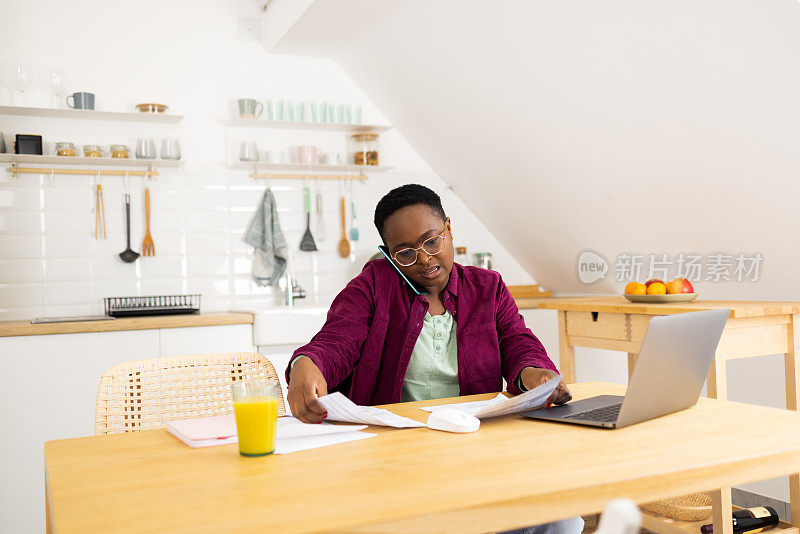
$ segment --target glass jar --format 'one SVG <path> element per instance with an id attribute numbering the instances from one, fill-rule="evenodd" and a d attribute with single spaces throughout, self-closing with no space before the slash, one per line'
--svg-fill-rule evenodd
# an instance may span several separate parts
<path id="1" fill-rule="evenodd" d="M 99 145 L 84 145 L 83 149 L 85 157 L 90 157 L 97 158 L 102 157 L 101 149 Z"/>
<path id="2" fill-rule="evenodd" d="M 119 144 L 115 144 L 110 146 L 111 158 L 121 158 L 125 159 L 129 157 L 128 153 L 129 149 L 127 145 Z"/>
<path id="3" fill-rule="evenodd" d="M 371 165 L 375 166 L 379 165 L 379 146 L 378 141 L 379 135 L 372 133 L 359 133 L 351 135 L 351 141 L 353 157 L 353 163 L 357 165 Z"/>
<path id="4" fill-rule="evenodd" d="M 469 261 L 466 247 L 460 246 L 455 247 L 455 256 L 454 261 L 464 266 L 469 265 Z"/>
<path id="5" fill-rule="evenodd" d="M 75 145 L 70 142 L 56 142 L 55 146 L 56 156 L 75 156 Z"/>
<path id="6" fill-rule="evenodd" d="M 490 270 L 492 269 L 492 254 L 488 252 L 480 252 L 473 255 L 474 262 L 474 266 Z"/>

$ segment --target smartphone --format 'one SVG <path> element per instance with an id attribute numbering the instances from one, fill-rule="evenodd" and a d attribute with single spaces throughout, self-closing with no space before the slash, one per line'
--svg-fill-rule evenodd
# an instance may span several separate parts
<path id="1" fill-rule="evenodd" d="M 428 291 L 419 285 L 409 280 L 402 272 L 392 259 L 386 246 L 380 245 L 378 248 L 380 252 L 384 255 L 389 262 L 417 295 L 424 295 L 428 293 Z"/>

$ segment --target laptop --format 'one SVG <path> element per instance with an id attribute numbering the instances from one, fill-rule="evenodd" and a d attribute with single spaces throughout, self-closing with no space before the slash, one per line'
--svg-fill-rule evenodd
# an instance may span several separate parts
<path id="1" fill-rule="evenodd" d="M 522 413 L 529 418 L 609 428 L 620 428 L 689 408 L 697 402 L 730 311 L 725 309 L 683 313 L 653 317 L 650 321 L 625 396 L 602 395 L 554 407 Z"/>

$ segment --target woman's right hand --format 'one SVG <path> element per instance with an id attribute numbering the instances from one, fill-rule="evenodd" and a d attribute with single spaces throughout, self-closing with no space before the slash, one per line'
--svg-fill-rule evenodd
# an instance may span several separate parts
<path id="1" fill-rule="evenodd" d="M 290 373 L 287 398 L 293 416 L 305 423 L 321 423 L 328 413 L 320 404 L 317 399 L 322 396 L 327 395 L 327 384 L 320 370 L 309 357 L 300 357 L 296 361 Z"/>

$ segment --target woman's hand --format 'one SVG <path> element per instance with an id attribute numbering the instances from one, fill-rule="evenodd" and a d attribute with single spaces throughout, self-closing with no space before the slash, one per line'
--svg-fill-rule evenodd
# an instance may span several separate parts
<path id="1" fill-rule="evenodd" d="M 317 399 L 322 396 L 327 395 L 327 384 L 320 370 L 309 357 L 300 357 L 296 361 L 290 373 L 287 397 L 292 415 L 301 421 L 307 423 L 319 423 L 327 416 L 327 412 L 319 403 Z"/>
<path id="2" fill-rule="evenodd" d="M 554 377 L 560 376 L 553 370 L 531 367 L 525 367 L 521 373 L 521 380 L 524 386 L 529 390 L 533 389 Z M 556 389 L 551 395 L 547 401 L 547 405 L 551 404 L 561 405 L 573 399 L 566 385 L 562 380 Z"/>

